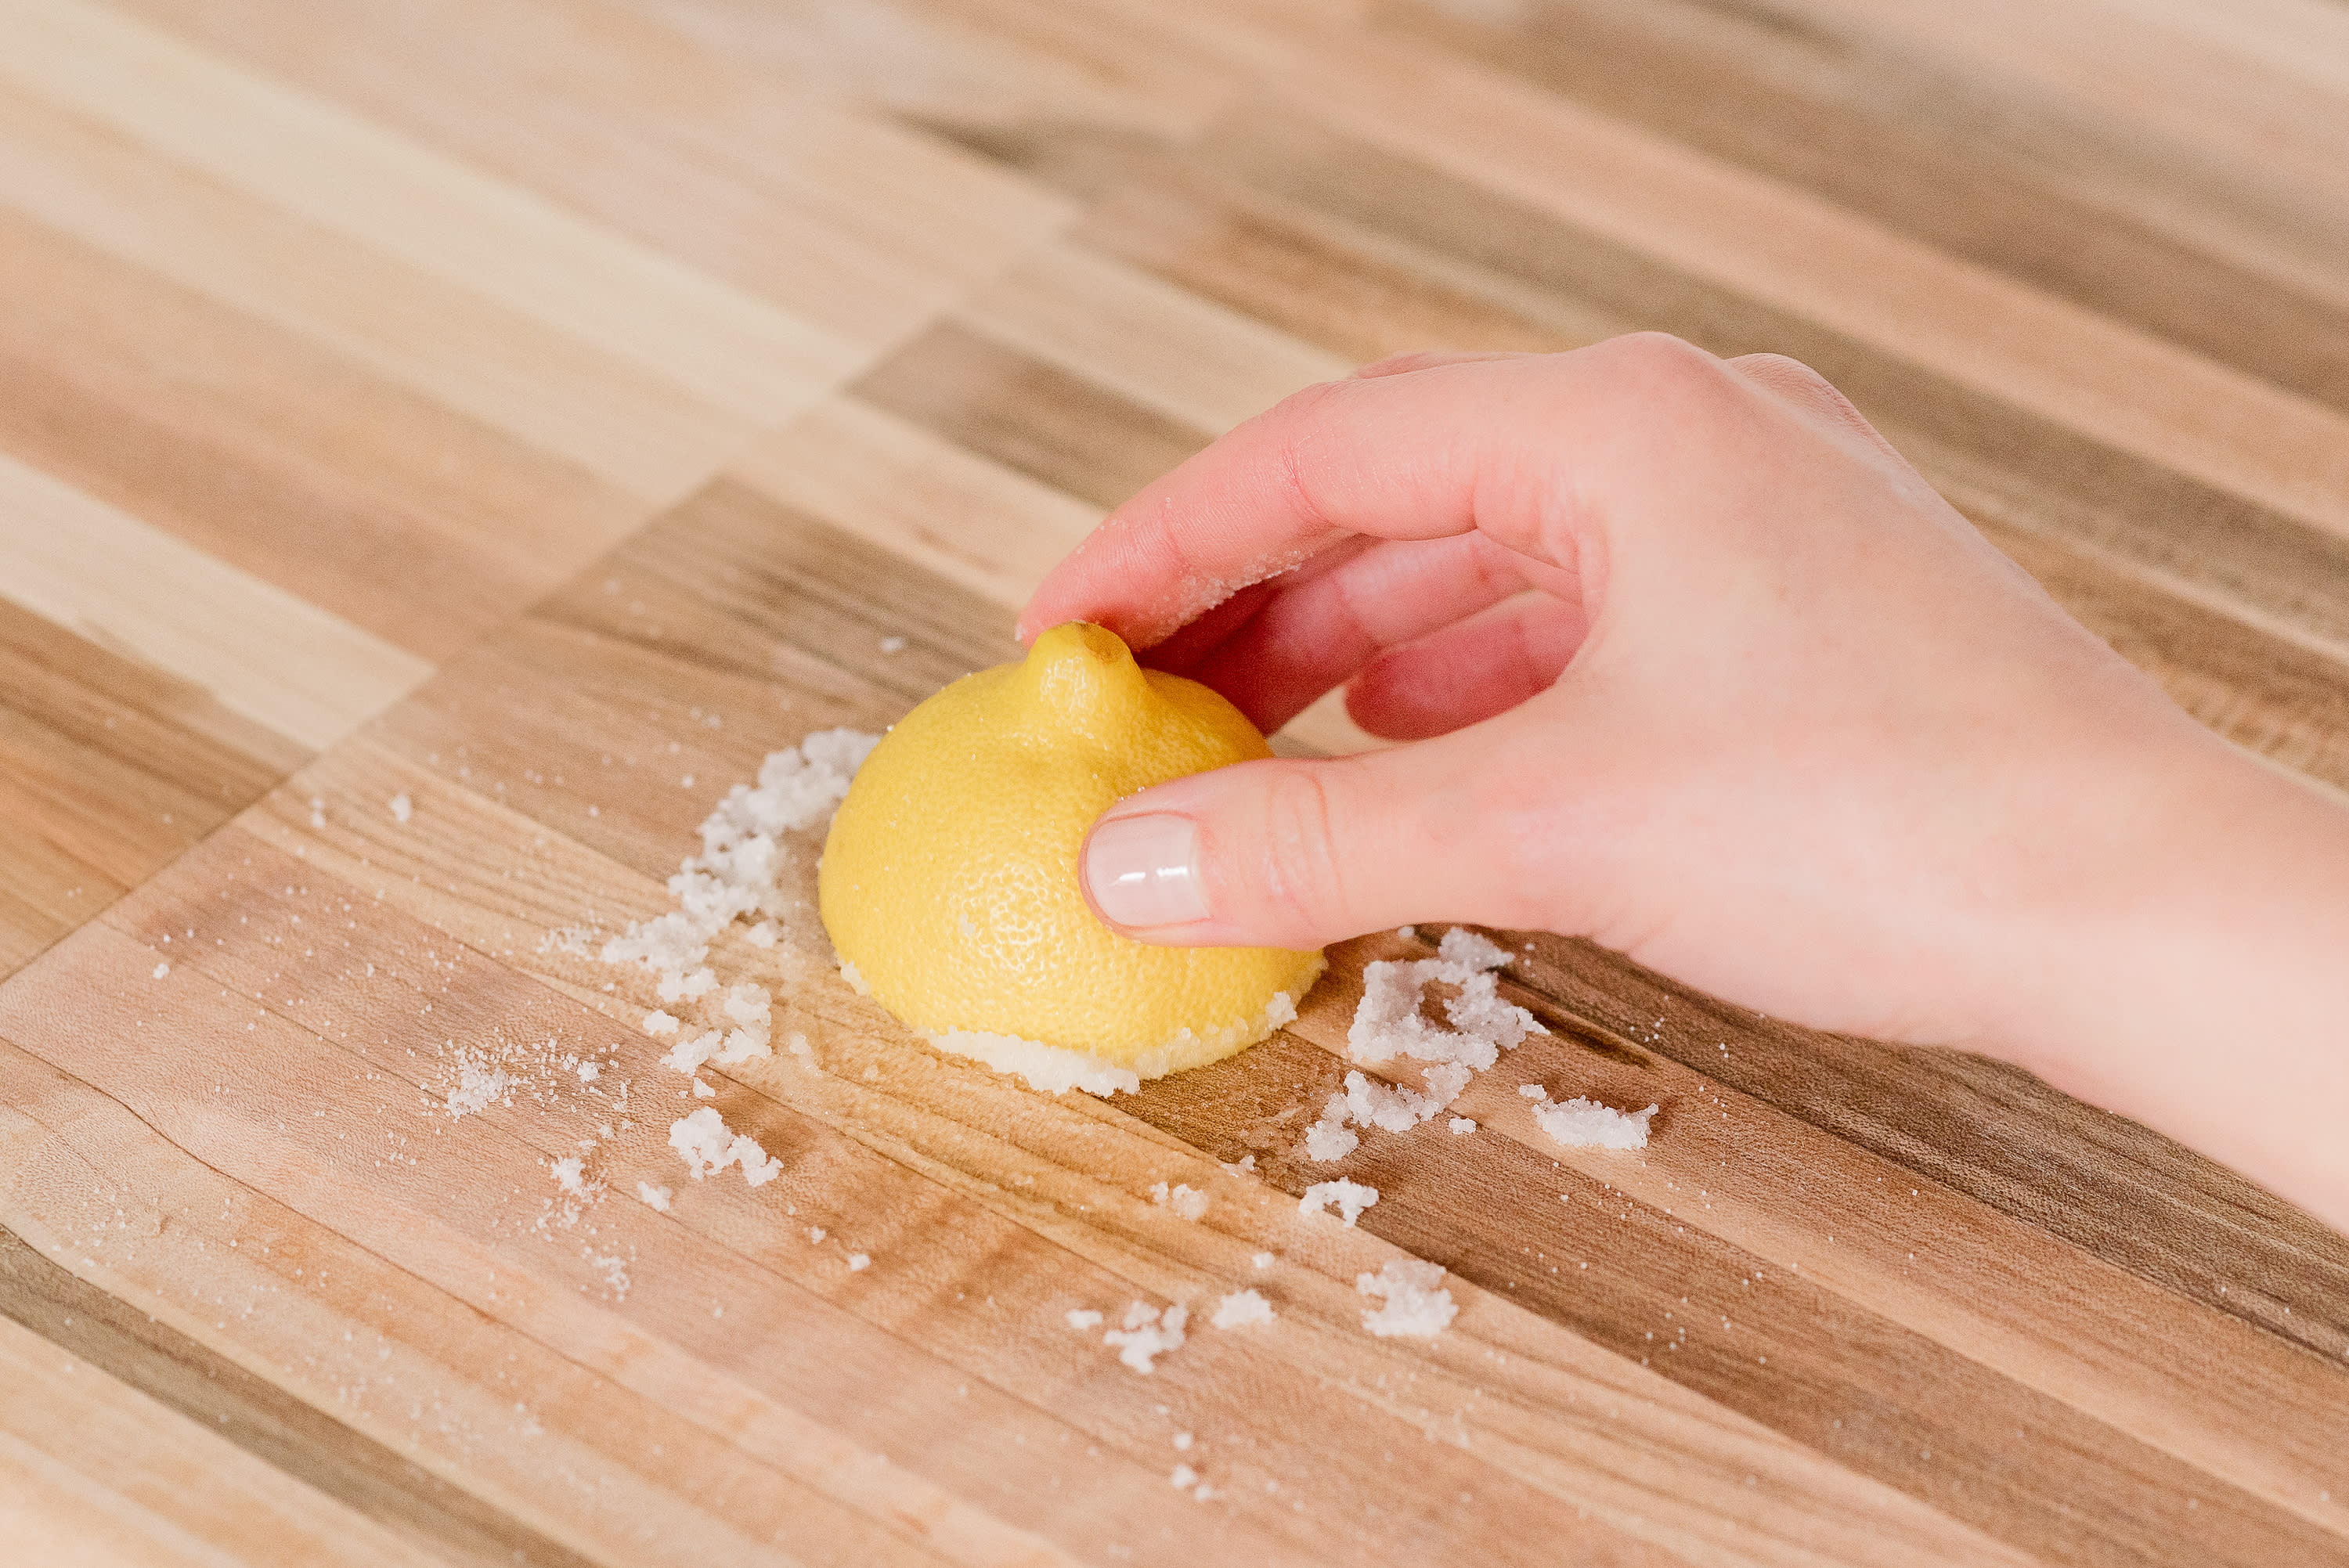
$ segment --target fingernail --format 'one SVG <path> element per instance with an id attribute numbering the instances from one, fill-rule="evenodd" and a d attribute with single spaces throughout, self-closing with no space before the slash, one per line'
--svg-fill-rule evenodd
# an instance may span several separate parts
<path id="1" fill-rule="evenodd" d="M 1088 841 L 1083 870 L 1087 888 L 1097 910 L 1110 923 L 1129 928 L 1147 928 L 1192 923 L 1208 915 L 1195 861 L 1197 835 L 1193 820 L 1184 816 L 1153 813 L 1116 819 L 1097 825 Z"/>

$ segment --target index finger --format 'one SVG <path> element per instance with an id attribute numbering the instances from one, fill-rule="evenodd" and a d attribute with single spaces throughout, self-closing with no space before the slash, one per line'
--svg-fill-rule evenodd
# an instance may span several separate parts
<path id="1" fill-rule="evenodd" d="M 1433 540 L 1480 529 L 1503 545 L 1571 573 L 1577 565 L 1582 496 L 1609 488 L 1598 478 L 1621 468 L 1633 424 L 1617 412 L 1664 375 L 1682 377 L 1699 361 L 1726 385 L 1722 362 L 1676 340 L 1648 335 L 1557 355 L 1447 364 L 1309 387 L 1229 432 L 1123 503 L 1040 585 L 1019 622 L 1023 639 L 1066 620 L 1091 620 L 1146 648 L 1240 591 L 1297 566 L 1350 534 L 1393 540 Z"/>

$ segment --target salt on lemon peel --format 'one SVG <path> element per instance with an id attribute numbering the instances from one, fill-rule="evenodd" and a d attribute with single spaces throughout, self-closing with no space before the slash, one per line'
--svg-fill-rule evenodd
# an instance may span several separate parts
<path id="1" fill-rule="evenodd" d="M 864 760 L 831 827 L 819 872 L 819 911 L 851 984 L 937 1045 L 1056 1093 L 1076 1087 L 1101 1095 L 1233 1055 L 1295 1017 L 1297 1005 L 1326 965 L 1319 950 L 1163 947 L 1133 941 L 1102 924 L 1080 892 L 1079 854 L 1092 820 L 1115 801 L 1156 783 L 1271 753 L 1259 731 L 1222 696 L 1199 683 L 1140 667 L 1114 633 L 1073 622 L 1042 634 L 1024 660 L 962 677 L 914 708 Z"/>

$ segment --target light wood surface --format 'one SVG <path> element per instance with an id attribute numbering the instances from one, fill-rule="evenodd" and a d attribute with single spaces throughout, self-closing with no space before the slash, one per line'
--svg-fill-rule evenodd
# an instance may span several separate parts
<path id="1" fill-rule="evenodd" d="M 802 949 L 720 945 L 812 1048 L 719 1074 L 698 1102 L 639 1028 L 650 985 L 549 936 L 651 915 L 712 799 L 813 728 L 884 726 L 946 679 L 1008 655 L 1011 609 L 1109 505 L 1231 424 L 1303 384 L 1411 347 L 1563 348 L 1637 326 L 1805 358 L 1833 377 L 1992 538 L 2218 733 L 2326 791 L 2349 786 L 2349 13 L 2325 1 L 1663 1 L 1025 0 L 529 0 L 302 5 L 274 0 L 0 0 L 0 1527 L 28 1561 L 230 1563 L 2308 1563 L 2349 1562 L 2349 1241 L 2180 1148 L 1988 1062 L 1806 1034 L 1690 993 L 1584 944 L 1517 932 L 1508 989 L 1550 1026 L 1467 1091 L 1477 1132 L 1374 1133 L 1336 1171 L 1381 1190 L 1356 1229 L 1299 1213 L 1300 1131 L 1337 1079 L 1363 963 L 1424 952 L 1436 930 L 1347 944 L 1294 1026 L 1240 1057 L 1109 1102 L 1034 1095 L 916 1042 Z M 1354 1277 L 1406 1255 L 1443 1264 L 1461 1315 L 1432 1342 L 1371 1338 Z M 1559 1149 L 1515 1089 L 1662 1106 L 1641 1155 Z M 687 1180 L 667 1127 L 707 1103 L 782 1161 L 771 1183 Z M 1141 1377 L 1063 1314 L 1189 1302 L 1191 1339 Z M 505 1061 L 512 1103 L 450 1117 L 460 1050 Z M 1205 1327 L 1219 1295 L 1258 1287 L 1279 1314 L 1266 1328 Z M 1326 702 L 1282 744 L 1340 750 L 1363 742 Z M 1196 1222 L 1151 1201 L 1162 1181 L 1209 1193 Z M 567 1199 L 550 1167 L 577 1154 L 599 1191 Z"/>

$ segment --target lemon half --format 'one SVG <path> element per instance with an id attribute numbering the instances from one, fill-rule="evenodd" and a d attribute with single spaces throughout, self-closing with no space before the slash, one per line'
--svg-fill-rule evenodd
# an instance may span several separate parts
<path id="1" fill-rule="evenodd" d="M 1270 756 L 1262 734 L 1226 700 L 1200 683 L 1140 667 L 1121 638 L 1099 626 L 1072 622 L 1042 634 L 1025 660 L 967 676 L 930 696 L 888 732 L 862 766 L 831 827 L 819 872 L 820 914 L 851 982 L 936 1044 L 1056 1092 L 1071 1087 L 1104 1093 L 1237 1053 L 1287 1021 L 1326 964 L 1319 950 L 1168 947 L 1135 942 L 1102 924 L 1080 891 L 1078 857 L 1088 829 L 1104 808 L 1146 787 L 1230 763 Z"/>

